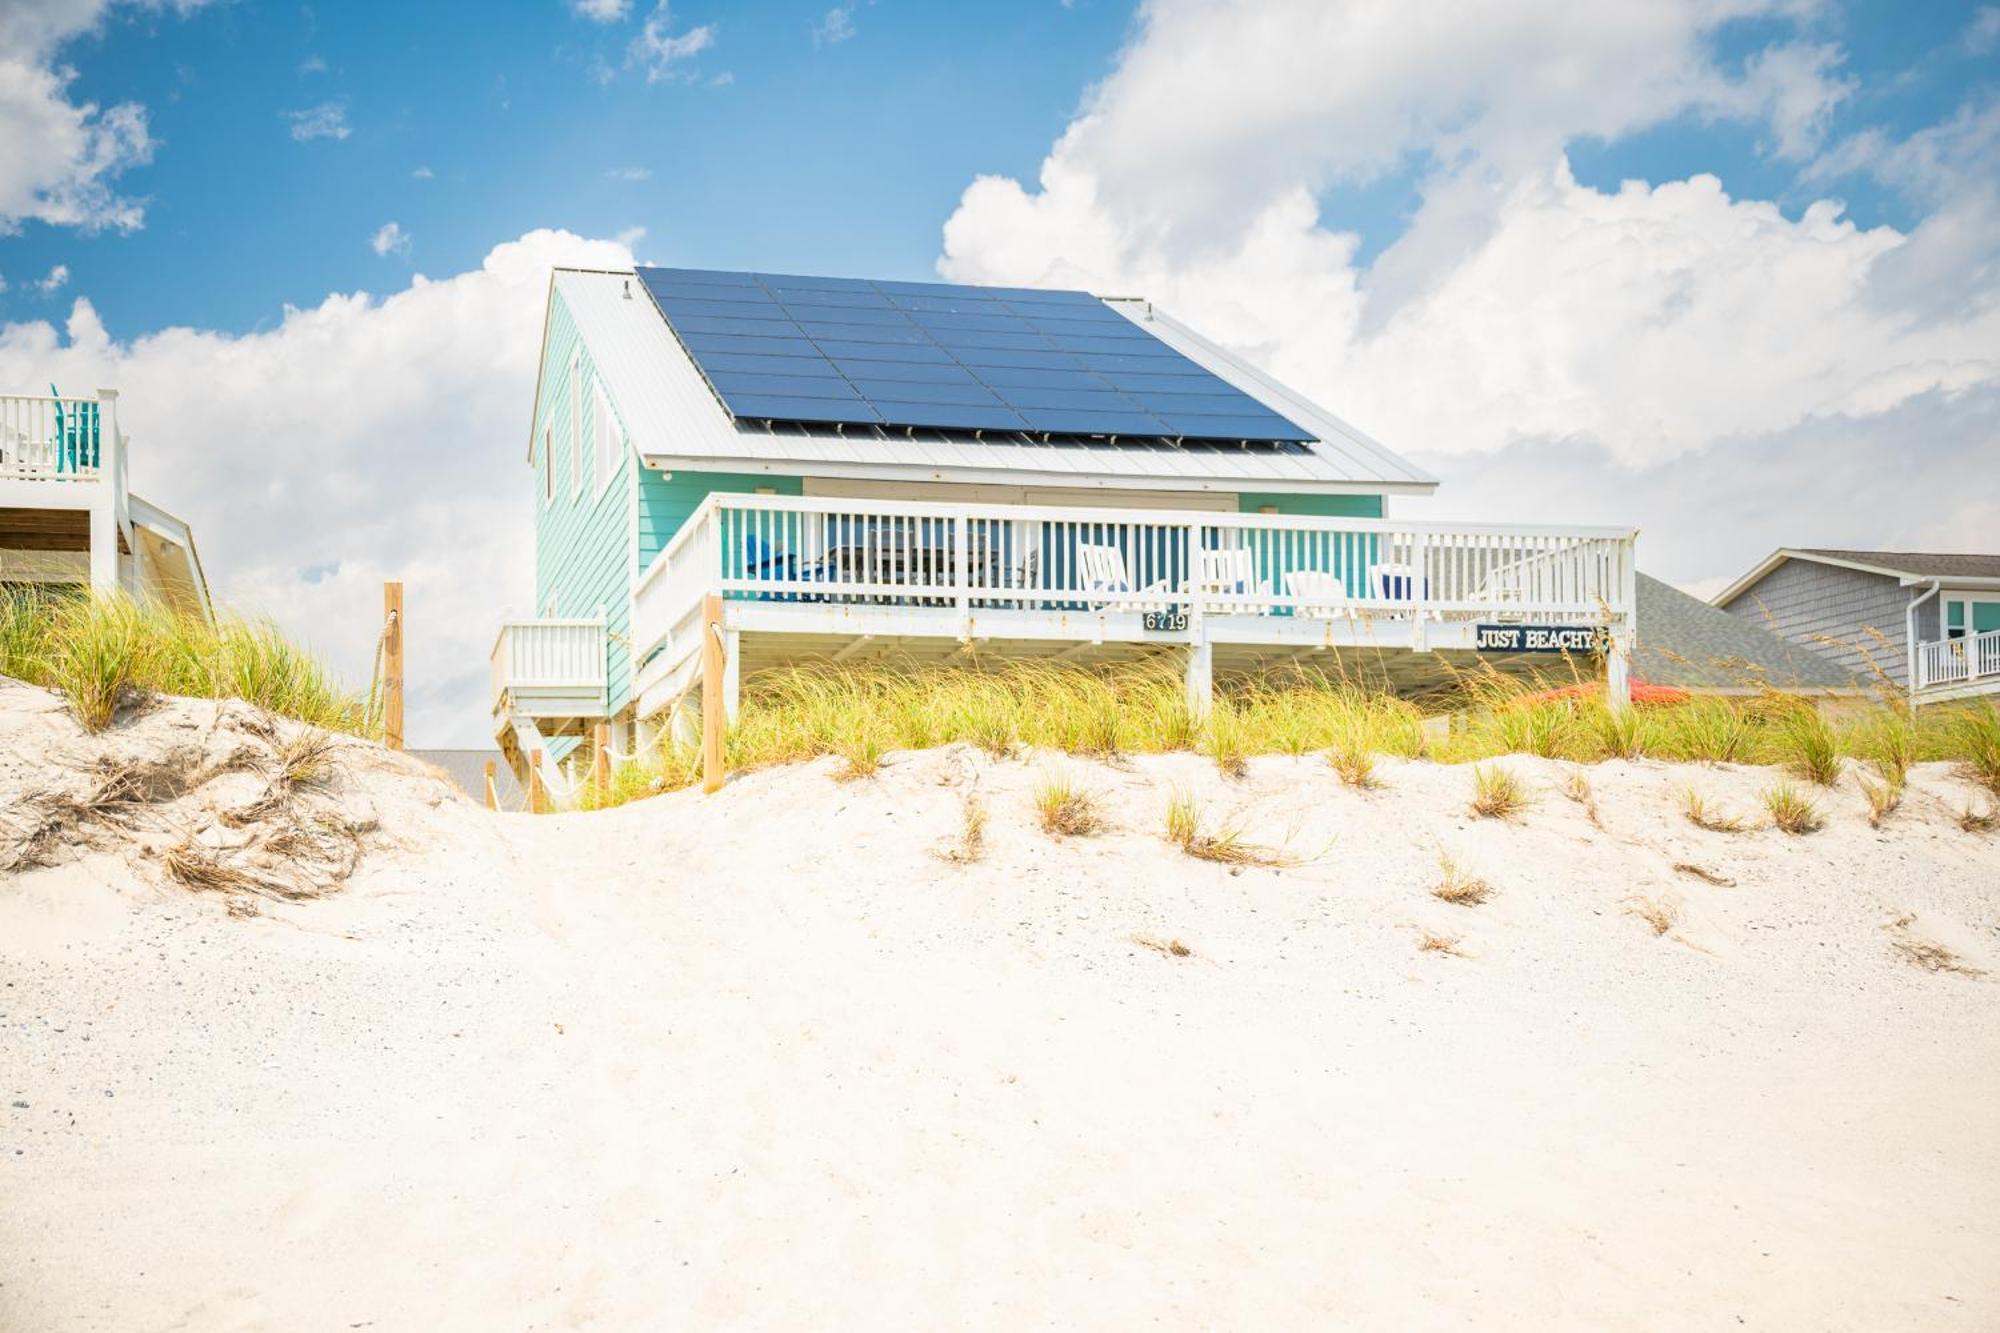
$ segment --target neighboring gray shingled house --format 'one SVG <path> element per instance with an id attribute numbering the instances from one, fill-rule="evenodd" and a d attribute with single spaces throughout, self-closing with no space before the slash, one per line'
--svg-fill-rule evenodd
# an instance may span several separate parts
<path id="1" fill-rule="evenodd" d="M 495 782 L 501 810 L 525 809 L 525 796 L 498 749 L 474 749 L 410 750 L 411 756 L 440 769 L 472 800 L 483 804 L 485 800 L 485 764 L 490 761 L 496 765 Z"/>
<path id="2" fill-rule="evenodd" d="M 1819 651 L 1793 643 L 1750 620 L 1739 618 L 1642 573 L 1636 579 L 1638 640 L 1633 659 L 1633 679 L 1703 693 L 1750 693 L 1764 686 L 1815 692 L 1846 692 L 1860 688 L 1853 674 Z"/>
<path id="3" fill-rule="evenodd" d="M 1812 645 L 1855 676 L 1872 677 L 1876 669 L 1921 700 L 2000 693 L 2000 555 L 1865 551 L 1818 548 L 1781 548 L 1718 596 L 1715 605 L 1744 620 L 1762 625 L 1795 643 Z"/>

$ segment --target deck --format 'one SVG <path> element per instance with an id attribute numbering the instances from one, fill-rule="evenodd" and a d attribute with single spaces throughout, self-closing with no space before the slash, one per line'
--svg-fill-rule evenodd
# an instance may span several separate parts
<path id="1" fill-rule="evenodd" d="M 1389 677 L 1434 666 L 1439 654 L 1561 667 L 1554 650 L 1609 653 L 1614 691 L 1623 691 L 1623 660 L 1634 632 L 1634 531 L 1614 528 L 1440 524 L 1260 514 L 1003 506 L 720 494 L 712 495 L 641 575 L 634 590 L 632 646 L 640 717 L 661 713 L 688 691 L 698 671 L 703 598 L 721 596 L 731 699 L 740 673 L 790 660 L 898 654 L 921 658 L 1041 654 L 1100 660 L 1174 653 L 1186 660 L 1191 699 L 1204 707 L 1213 671 L 1330 654 L 1376 662 Z"/>
<path id="2" fill-rule="evenodd" d="M 1918 643 L 1915 651 L 1912 696 L 1918 703 L 1938 702 L 1989 694 L 2000 694 L 2000 630 L 1990 630 L 1958 638 Z"/>

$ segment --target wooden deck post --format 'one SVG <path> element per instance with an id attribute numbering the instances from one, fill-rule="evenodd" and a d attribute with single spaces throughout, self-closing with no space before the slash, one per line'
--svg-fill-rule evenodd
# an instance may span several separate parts
<path id="1" fill-rule="evenodd" d="M 1629 674 L 1629 641 L 1623 633 L 1613 632 L 1606 653 L 1606 705 L 1614 712 L 1630 707 L 1631 697 Z"/>
<path id="2" fill-rule="evenodd" d="M 548 801 L 547 790 L 542 773 L 543 750 L 538 748 L 529 752 L 529 809 L 532 814 L 546 814 L 548 810 Z"/>
<path id="3" fill-rule="evenodd" d="M 383 719 L 384 743 L 390 750 L 404 749 L 404 684 L 403 585 L 398 580 L 384 583 L 384 605 L 385 619 L 383 646 Z"/>
<path id="4" fill-rule="evenodd" d="M 496 763 L 489 759 L 484 765 L 484 803 L 487 810 L 498 810 L 498 801 L 496 779 Z"/>
<path id="5" fill-rule="evenodd" d="M 724 780 L 724 732 L 727 710 L 725 699 L 725 660 L 723 630 L 723 601 L 719 594 L 704 595 L 702 606 L 702 684 L 701 709 L 704 791 L 711 793 L 720 789 Z"/>
<path id="6" fill-rule="evenodd" d="M 610 728 L 608 723 L 597 723 L 594 728 L 593 783 L 600 794 L 608 791 L 611 779 Z"/>

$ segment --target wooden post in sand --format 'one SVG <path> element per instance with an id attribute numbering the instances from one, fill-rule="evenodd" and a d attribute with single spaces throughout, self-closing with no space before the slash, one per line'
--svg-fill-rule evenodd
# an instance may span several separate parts
<path id="1" fill-rule="evenodd" d="M 704 596 L 702 607 L 702 642 L 701 709 L 704 791 L 710 794 L 720 789 L 724 780 L 724 728 L 726 723 L 724 694 L 723 601 L 718 593 Z"/>
<path id="2" fill-rule="evenodd" d="M 495 761 L 489 760 L 484 763 L 484 795 L 485 807 L 489 810 L 497 810 L 498 804 Z"/>
<path id="3" fill-rule="evenodd" d="M 384 583 L 383 676 L 383 713 L 384 743 L 389 749 L 400 750 L 404 748 L 404 709 L 403 584 L 393 581 Z"/>
<path id="4" fill-rule="evenodd" d="M 593 783 L 600 794 L 609 790 L 611 776 L 610 728 L 607 723 L 597 723 L 594 729 Z"/>
<path id="5" fill-rule="evenodd" d="M 542 774 L 543 751 L 539 749 L 529 751 L 529 809 L 532 814 L 546 814 L 548 809 L 547 789 Z"/>

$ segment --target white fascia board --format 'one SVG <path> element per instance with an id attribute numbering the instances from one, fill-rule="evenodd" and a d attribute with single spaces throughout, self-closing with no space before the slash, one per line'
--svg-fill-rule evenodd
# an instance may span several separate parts
<path id="1" fill-rule="evenodd" d="M 1365 495 L 1386 494 L 1430 494 L 1436 482 L 1327 481 L 1266 478 L 1179 477 L 1156 475 L 1114 476 L 1083 472 L 1044 472 L 1010 468 L 981 468 L 904 466 L 845 462 L 795 462 L 761 459 L 649 454 L 644 455 L 645 466 L 661 472 L 729 472 L 756 475 L 836 478 L 851 480 L 920 481 L 972 484 L 1058 487 L 1065 489 L 1135 489 L 1237 494 L 1258 493 Z"/>

